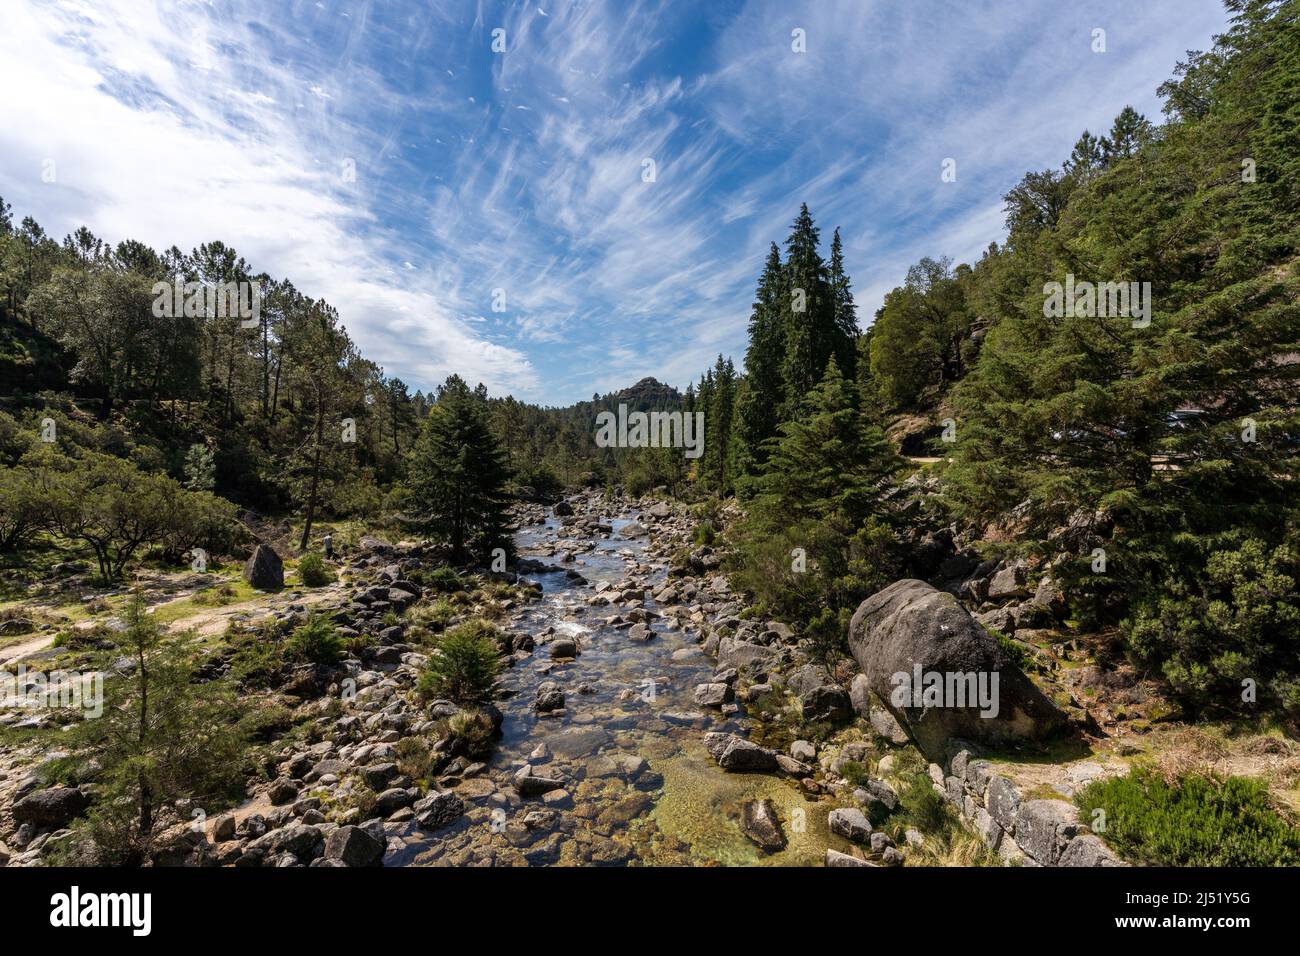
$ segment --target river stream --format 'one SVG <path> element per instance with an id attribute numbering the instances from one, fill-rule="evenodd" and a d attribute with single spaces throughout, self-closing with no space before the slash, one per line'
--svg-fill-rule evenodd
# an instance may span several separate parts
<path id="1" fill-rule="evenodd" d="M 714 662 L 670 619 L 650 617 L 655 637 L 642 642 L 606 620 L 628 608 L 587 604 L 598 582 L 626 583 L 630 575 L 647 589 L 646 610 L 657 610 L 650 595 L 667 579 L 665 562 L 646 555 L 646 540 L 620 534 L 636 514 L 610 519 L 613 530 L 569 564 L 589 582 L 576 581 L 561 571 L 528 575 L 542 586 L 543 597 L 515 613 L 508 626 L 517 631 L 576 638 L 581 652 L 571 663 L 552 661 L 542 636 L 533 654 L 507 671 L 501 683 L 511 695 L 497 703 L 504 715 L 502 736 L 485 772 L 465 780 L 457 790 L 471 808 L 457 824 L 429 835 L 412 827 L 401 840 L 405 847 L 386 858 L 389 865 L 594 865 L 821 865 L 827 847 L 846 849 L 846 843 L 826 829 L 827 804 L 812 801 L 791 781 L 765 774 L 733 774 L 722 771 L 703 746 L 703 734 L 715 730 L 744 733 L 746 719 L 698 707 L 691 694 L 714 673 Z M 741 832 L 741 808 L 746 801 L 767 798 L 774 803 L 789 843 L 783 850 L 764 853 Z M 527 762 L 538 773 L 562 778 L 573 803 L 518 798 L 507 786 L 513 773 Z M 548 510 L 545 523 L 520 530 L 516 541 L 521 557 L 555 555 L 562 525 Z M 533 710 L 537 686 L 548 680 L 560 684 L 566 700 L 563 711 L 552 716 Z"/>

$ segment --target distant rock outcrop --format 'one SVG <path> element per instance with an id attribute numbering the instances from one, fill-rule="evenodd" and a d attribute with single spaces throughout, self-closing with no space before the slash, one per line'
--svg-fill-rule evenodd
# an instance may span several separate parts
<path id="1" fill-rule="evenodd" d="M 953 596 L 919 580 L 905 578 L 865 599 L 853 616 L 849 631 L 849 647 L 867 680 L 867 687 L 888 709 L 925 754 L 942 756 L 951 737 L 998 746 L 1045 737 L 1062 727 L 1066 717 L 1012 662 L 1004 649 L 967 612 Z"/>
<path id="2" fill-rule="evenodd" d="M 632 386 L 620 391 L 614 396 L 615 400 L 627 403 L 634 408 L 675 407 L 681 403 L 682 397 L 676 388 L 660 382 L 652 377 L 645 377 Z"/>

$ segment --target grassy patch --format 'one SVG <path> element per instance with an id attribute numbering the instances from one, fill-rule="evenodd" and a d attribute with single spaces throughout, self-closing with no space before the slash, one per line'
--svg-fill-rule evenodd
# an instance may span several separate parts
<path id="1" fill-rule="evenodd" d="M 1105 819 L 1099 827 L 1106 841 L 1125 859 L 1144 865 L 1185 866 L 1300 866 L 1300 831 L 1274 810 L 1264 783 L 1253 778 L 1190 774 L 1171 781 L 1151 770 L 1135 769 L 1130 775 L 1096 782 L 1081 790 L 1075 799 L 1085 820 Z"/>

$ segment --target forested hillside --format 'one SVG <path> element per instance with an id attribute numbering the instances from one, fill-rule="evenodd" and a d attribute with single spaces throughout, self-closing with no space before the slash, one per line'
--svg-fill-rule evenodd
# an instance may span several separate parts
<path id="1" fill-rule="evenodd" d="M 1293 637 L 1300 613 L 1296 481 L 1300 436 L 1300 51 L 1295 6 L 1234 2 L 1235 25 L 1210 52 L 1190 54 L 1163 88 L 1166 117 L 1159 125 L 1126 107 L 1101 136 L 1085 130 L 1061 168 L 1030 172 L 1005 196 L 1008 236 L 970 266 L 938 256 L 917 262 L 852 348 L 853 304 L 834 242 L 828 268 L 816 255 L 816 231 L 805 207 L 793 225 L 784 262 L 774 244 L 758 286 L 740 395 L 739 442 L 733 487 L 753 504 L 738 541 L 743 579 L 790 616 L 814 620 L 819 607 L 839 608 L 838 631 L 863 595 L 916 561 L 918 531 L 993 553 L 1046 562 L 1067 590 L 1072 617 L 1085 627 L 1117 628 L 1121 652 L 1164 675 L 1191 704 L 1232 708 L 1248 679 L 1271 706 L 1300 707 L 1300 654 Z M 941 483 L 940 512 L 924 515 L 883 507 L 895 463 L 881 447 L 881 427 L 914 454 L 943 456 L 930 474 Z M 1078 282 L 1151 284 L 1148 320 L 1080 307 L 1065 316 L 1048 315 L 1049 285 Z M 790 572 L 788 554 L 801 545 L 817 558 L 813 575 Z M 808 313 L 791 312 L 793 288 L 810 289 Z"/>

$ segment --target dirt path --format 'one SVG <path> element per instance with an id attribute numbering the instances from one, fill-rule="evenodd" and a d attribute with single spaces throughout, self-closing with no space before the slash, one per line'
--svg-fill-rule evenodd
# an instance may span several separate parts
<path id="1" fill-rule="evenodd" d="M 200 637 L 218 636 L 223 633 L 236 615 L 256 613 L 268 614 L 294 604 L 301 604 L 310 608 L 343 597 L 346 593 L 346 586 L 339 581 L 328 586 L 305 591 L 287 591 L 276 594 L 267 594 L 251 600 L 212 608 L 204 608 L 169 622 L 167 626 L 168 631 L 174 633 L 185 630 L 192 630 Z"/>
<path id="2" fill-rule="evenodd" d="M 51 634 L 37 636 L 16 644 L 0 649 L 0 665 L 16 661 L 49 648 L 54 642 L 56 635 Z"/>

